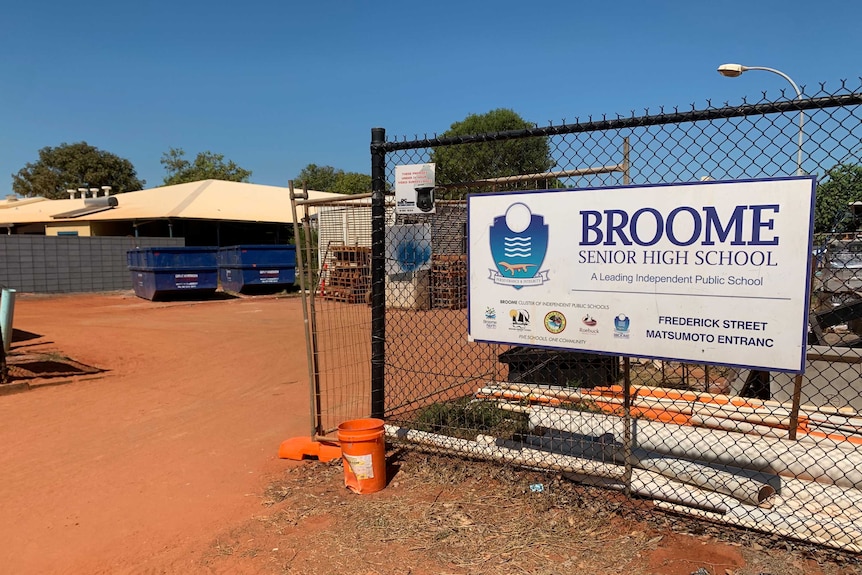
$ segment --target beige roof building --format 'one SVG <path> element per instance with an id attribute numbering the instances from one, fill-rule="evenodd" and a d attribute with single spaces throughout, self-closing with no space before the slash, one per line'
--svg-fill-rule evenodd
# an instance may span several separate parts
<path id="1" fill-rule="evenodd" d="M 108 196 L 101 190 L 82 198 L 79 192 L 74 198 L 58 200 L 39 198 L 6 199 L 0 202 L 0 233 L 93 236 L 157 236 L 186 237 L 188 245 L 225 245 L 254 242 L 269 243 L 291 233 L 293 218 L 288 188 L 247 183 L 212 180 L 206 180 Z M 345 195 L 309 190 L 309 199 L 338 199 Z"/>

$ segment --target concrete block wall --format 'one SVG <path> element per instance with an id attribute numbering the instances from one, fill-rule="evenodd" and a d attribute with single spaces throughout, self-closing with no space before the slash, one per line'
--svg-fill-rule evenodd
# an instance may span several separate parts
<path id="1" fill-rule="evenodd" d="M 93 237 L 9 235 L 0 237 L 0 286 L 14 289 L 23 293 L 66 293 L 106 291 L 132 289 L 131 277 L 127 267 L 126 252 L 136 247 L 176 247 L 185 245 L 185 238 L 139 237 Z"/>

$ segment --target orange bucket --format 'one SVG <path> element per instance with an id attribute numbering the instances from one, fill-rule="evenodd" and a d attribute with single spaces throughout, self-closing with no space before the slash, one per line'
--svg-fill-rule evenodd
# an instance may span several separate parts
<path id="1" fill-rule="evenodd" d="M 338 426 L 337 436 L 341 446 L 345 480 L 345 487 L 357 493 L 364 494 L 376 492 L 384 488 L 386 484 L 386 470 L 384 424 L 384 420 L 373 418 L 363 418 L 344 422 Z"/>

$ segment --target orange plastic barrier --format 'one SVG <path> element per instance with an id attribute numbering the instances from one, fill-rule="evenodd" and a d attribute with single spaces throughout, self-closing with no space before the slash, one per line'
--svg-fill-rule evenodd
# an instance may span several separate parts
<path id="1" fill-rule="evenodd" d="M 336 459 L 341 458 L 341 449 L 338 445 L 334 445 L 313 440 L 310 436 L 301 436 L 285 440 L 280 445 L 278 454 L 279 458 L 285 459 L 302 460 L 307 457 L 312 458 L 317 458 L 319 461 L 326 462 Z"/>
<path id="2" fill-rule="evenodd" d="M 338 426 L 337 433 L 341 448 L 345 480 L 345 487 L 359 494 L 373 493 L 382 489 L 386 486 L 386 470 L 384 420 L 373 418 L 363 418 L 344 422 Z"/>

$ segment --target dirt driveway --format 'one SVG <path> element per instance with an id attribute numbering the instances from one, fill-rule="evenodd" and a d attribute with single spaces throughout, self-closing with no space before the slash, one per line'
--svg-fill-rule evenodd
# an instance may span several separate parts
<path id="1" fill-rule="evenodd" d="M 10 354 L 60 354 L 88 366 L 107 370 L 99 374 L 35 379 L 32 390 L 0 397 L 0 570 L 6 573 L 48 573 L 189 572 L 215 534 L 233 521 L 249 517 L 260 508 L 259 496 L 275 476 L 294 463 L 276 458 L 281 440 L 308 433 L 308 392 L 301 308 L 298 298 L 257 297 L 198 302 L 153 303 L 125 293 L 52 297 L 18 295 L 13 326 L 28 338 L 14 343 Z"/>
<path id="2" fill-rule="evenodd" d="M 560 477 L 401 450 L 390 454 L 390 486 L 378 493 L 361 497 L 345 491 L 340 464 L 278 460 L 277 449 L 283 439 L 308 433 L 308 392 L 300 301 L 295 297 L 254 297 L 183 303 L 152 303 L 124 293 L 54 297 L 19 295 L 15 312 L 16 341 L 10 359 L 19 378 L 25 373 L 32 389 L 0 397 L 0 574 L 242 574 L 477 575 L 510 573 L 548 575 L 565 573 L 690 575 L 696 571 L 722 575 L 859 573 L 857 561 L 832 563 L 829 555 L 784 549 L 785 542 L 650 514 L 648 503 L 623 501 L 609 492 L 582 487 Z M 638 506 L 647 511 L 636 517 L 630 512 Z"/>

